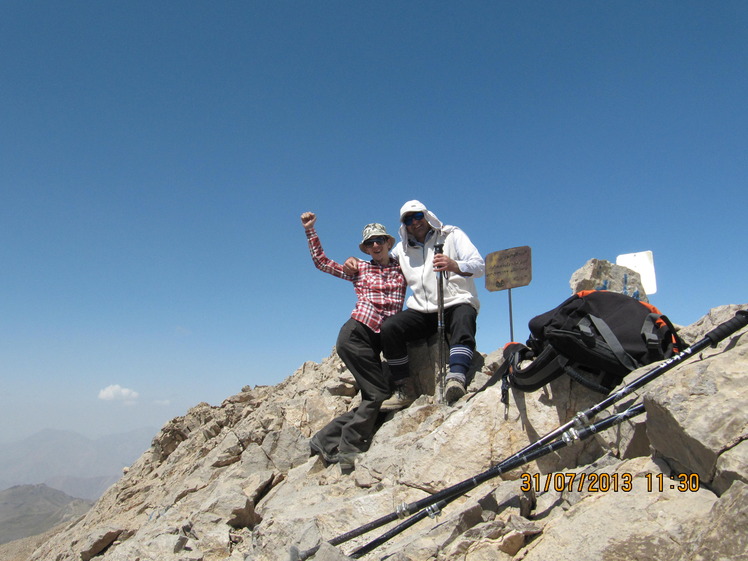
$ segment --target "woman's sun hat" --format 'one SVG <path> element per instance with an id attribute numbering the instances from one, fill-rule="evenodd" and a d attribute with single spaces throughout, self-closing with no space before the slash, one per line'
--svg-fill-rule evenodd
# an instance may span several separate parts
<path id="1" fill-rule="evenodd" d="M 385 237 L 390 240 L 394 243 L 394 237 L 388 234 L 385 227 L 379 223 L 370 223 L 365 226 L 362 232 L 362 240 L 359 247 L 362 252 L 367 253 L 365 250 L 364 242 L 369 239 L 373 237 Z"/>

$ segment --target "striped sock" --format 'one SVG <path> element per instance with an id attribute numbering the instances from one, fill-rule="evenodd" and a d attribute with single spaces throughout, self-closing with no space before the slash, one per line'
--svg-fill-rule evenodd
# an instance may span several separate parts
<path id="1" fill-rule="evenodd" d="M 450 348 L 450 360 L 449 368 L 450 372 L 447 378 L 455 378 L 459 379 L 464 383 L 468 371 L 473 357 L 473 351 L 470 347 L 463 345 L 456 345 Z"/>

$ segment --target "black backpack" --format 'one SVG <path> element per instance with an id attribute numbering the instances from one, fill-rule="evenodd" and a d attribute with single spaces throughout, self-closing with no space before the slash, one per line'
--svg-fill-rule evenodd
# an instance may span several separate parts
<path id="1" fill-rule="evenodd" d="M 557 307 L 530 320 L 529 325 L 531 335 L 526 344 L 510 343 L 504 347 L 503 384 L 502 401 L 508 402 L 508 385 L 527 392 L 533 392 L 564 373 L 579 383 L 595 391 L 606 394 L 616 387 L 628 373 L 642 366 L 671 357 L 686 346 L 677 334 L 671 322 L 656 307 L 620 293 L 592 290 L 576 293 Z"/>

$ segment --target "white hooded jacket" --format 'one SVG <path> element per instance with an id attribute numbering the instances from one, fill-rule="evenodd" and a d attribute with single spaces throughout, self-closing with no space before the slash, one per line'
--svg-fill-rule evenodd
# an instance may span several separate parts
<path id="1" fill-rule="evenodd" d="M 458 227 L 445 225 L 418 200 L 406 202 L 400 210 L 400 239 L 392 252 L 399 262 L 412 294 L 407 298 L 407 307 L 420 312 L 433 313 L 438 311 L 438 275 L 433 269 L 434 248 L 436 243 L 443 243 L 445 254 L 456 261 L 461 271 L 473 275 L 467 277 L 452 273 L 445 273 L 444 308 L 465 303 L 472 305 L 478 311 L 480 306 L 474 279 L 484 276 L 485 270 L 485 263 L 481 255 L 465 233 Z M 415 212 L 423 212 L 426 219 L 432 228 L 423 245 L 409 237 L 406 227 L 402 222 L 403 216 Z"/>

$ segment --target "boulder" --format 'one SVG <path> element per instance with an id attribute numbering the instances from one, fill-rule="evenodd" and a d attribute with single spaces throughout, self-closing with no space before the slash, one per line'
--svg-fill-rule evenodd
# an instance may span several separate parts
<path id="1" fill-rule="evenodd" d="M 648 301 L 639 273 L 629 268 L 614 264 L 605 260 L 591 259 L 581 268 L 574 272 L 570 280 L 570 286 L 573 293 L 586 290 L 607 290 L 622 293 L 647 303 Z"/>

